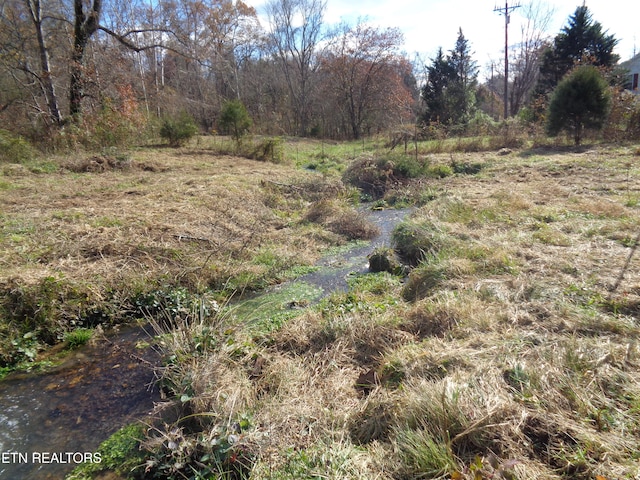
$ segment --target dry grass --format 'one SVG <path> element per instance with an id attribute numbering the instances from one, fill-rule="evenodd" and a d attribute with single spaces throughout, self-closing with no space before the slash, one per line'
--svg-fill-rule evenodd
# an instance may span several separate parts
<path id="1" fill-rule="evenodd" d="M 377 310 L 371 306 L 388 298 L 380 295 L 358 304 L 359 290 L 331 302 L 322 311 L 301 316 L 274 332 L 263 354 L 271 358 L 268 387 L 252 409 L 270 433 L 269 453 L 257 462 L 254 478 L 295 478 L 291 471 L 331 478 L 541 478 L 633 478 L 640 473 L 637 461 L 640 362 L 636 351 L 640 259 L 632 257 L 618 292 L 610 292 L 626 260 L 639 212 L 626 201 L 627 191 L 638 191 L 637 179 L 625 186 L 624 155 L 597 151 L 590 154 L 569 154 L 505 159 L 475 178 L 458 176 L 440 181 L 440 197 L 416 212 L 413 222 L 439 225 L 439 249 L 416 270 L 432 267 L 438 274 L 436 282 L 430 275 L 420 300 Z M 361 467 L 357 473 L 336 472 L 309 459 L 319 443 L 328 457 L 339 448 Z M 286 456 L 286 451 L 307 451 L 310 457 Z M 399 299 L 401 288 L 386 293 Z"/>
<path id="2" fill-rule="evenodd" d="M 475 154 L 460 160 L 486 165 L 478 175 L 456 175 L 421 183 L 437 196 L 413 213 L 412 224 L 437 226 L 437 243 L 417 248 L 430 254 L 419 259 L 409 282 L 415 295 L 405 295 L 407 287 L 381 273 L 354 283 L 351 293 L 336 294 L 276 328 L 262 333 L 231 314 L 194 321 L 162 337 L 166 350 L 178 360 L 165 370 L 165 380 L 190 414 L 203 418 L 189 439 L 210 438 L 246 415 L 251 421 L 239 434 L 241 447 L 252 454 L 246 474 L 255 479 L 331 478 L 335 479 L 490 478 L 553 479 L 637 478 L 640 474 L 637 446 L 640 442 L 640 359 L 637 346 L 640 293 L 640 258 L 629 255 L 637 237 L 638 209 L 632 201 L 640 192 L 633 152 L 601 148 L 577 153 L 546 151 L 507 155 Z M 298 193 L 299 173 L 287 167 L 189 153 L 173 158 L 162 152 L 152 161 L 169 169 L 163 172 L 137 171 L 135 158 L 129 171 L 73 176 L 65 172 L 51 177 L 6 177 L 19 188 L 4 190 L 5 207 L 16 217 L 3 216 L 4 245 L 13 251 L 1 258 L 13 277 L 63 268 L 66 276 L 84 279 L 114 271 L 140 278 L 160 271 L 193 285 L 229 269 L 265 268 L 266 261 L 249 263 L 269 244 L 285 246 L 279 257 L 311 259 L 329 235 L 326 230 L 297 219 L 328 219 L 340 209 L 320 198 L 306 199 Z M 51 251 L 46 261 L 26 261 L 40 242 Z M 39 182 L 51 190 L 50 208 L 39 198 Z M 433 164 L 448 164 L 449 155 L 431 158 Z"/>
<path id="3" fill-rule="evenodd" d="M 42 342 L 51 343 L 73 324 L 82 323 L 91 316 L 98 321 L 121 321 L 132 313 L 136 316 L 136 298 L 157 290 L 169 291 L 179 287 L 196 293 L 214 290 L 224 295 L 262 287 L 282 278 L 293 267 L 312 264 L 324 247 L 345 241 L 343 237 L 310 230 L 300 219 L 310 201 L 300 196 L 301 185 L 314 181 L 314 198 L 335 194 L 336 185 L 285 165 L 276 165 L 189 149 L 179 150 L 160 149 L 140 151 L 120 160 L 109 157 L 67 157 L 49 159 L 47 170 L 3 167 L 0 222 L 0 307 L 7 323 L 0 326 L 8 338 L 36 329 Z M 19 360 L 3 342 L 1 364 Z M 294 185 L 290 190 L 273 189 L 271 183 L 275 178 L 280 185 Z M 20 325 L 28 318 L 36 318 L 36 324 Z"/>

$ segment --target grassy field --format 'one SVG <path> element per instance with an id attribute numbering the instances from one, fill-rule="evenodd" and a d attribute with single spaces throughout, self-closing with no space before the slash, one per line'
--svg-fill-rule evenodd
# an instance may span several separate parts
<path id="1" fill-rule="evenodd" d="M 373 144 L 336 145 L 304 141 L 287 143 L 281 165 L 217 154 L 206 139 L 185 149 L 144 149 L 122 157 L 60 158 L 20 165 L 0 164 L 0 243 L 3 361 L 8 368 L 30 362 L 76 327 L 129 320 L 149 311 L 156 319 L 159 347 L 167 354 L 161 382 L 183 414 L 175 423 L 141 427 L 128 451 L 114 441 L 104 446 L 109 468 L 124 478 L 154 475 L 163 478 L 347 479 L 426 478 L 467 479 L 619 479 L 640 477 L 640 358 L 637 347 L 640 301 L 640 260 L 637 255 L 640 190 L 637 147 L 545 148 L 496 153 L 430 153 L 422 145 L 416 163 Z M 234 293 L 264 288 L 306 271 L 325 249 L 367 234 L 353 203 L 359 195 L 340 178 L 366 178 L 353 168 L 354 163 L 380 183 L 378 167 L 384 166 L 385 182 L 368 194 L 378 207 L 415 205 L 415 211 L 397 230 L 395 248 L 412 267 L 407 279 L 385 272 L 352 278 L 350 292 L 333 294 L 317 305 L 300 304 L 293 314 L 265 316 L 248 323 L 244 311 L 219 307 Z"/>

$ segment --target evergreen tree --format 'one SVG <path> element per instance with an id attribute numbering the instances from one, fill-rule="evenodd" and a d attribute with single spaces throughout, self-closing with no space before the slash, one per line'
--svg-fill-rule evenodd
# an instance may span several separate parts
<path id="1" fill-rule="evenodd" d="M 219 125 L 222 129 L 228 131 L 239 144 L 241 138 L 251 127 L 252 121 L 243 103 L 238 100 L 231 100 L 224 104 L 220 114 Z"/>
<path id="2" fill-rule="evenodd" d="M 446 124 L 457 124 L 466 123 L 475 108 L 476 101 L 475 92 L 477 85 L 477 64 L 472 58 L 470 45 L 460 28 L 455 47 L 446 57 L 441 47 L 427 70 L 427 81 L 422 90 L 422 95 L 426 109 L 423 118 L 427 123 L 435 121 Z"/>
<path id="3" fill-rule="evenodd" d="M 477 74 L 478 70 L 477 63 L 473 60 L 471 49 L 469 42 L 463 35 L 462 29 L 459 29 L 458 36 L 455 47 L 450 53 L 449 60 L 450 65 L 455 74 L 450 90 L 449 98 L 450 108 L 456 123 L 466 123 L 474 112 L 476 104 L 476 100 L 475 93 L 477 85 Z"/>
<path id="4" fill-rule="evenodd" d="M 439 122 L 447 124 L 451 122 L 451 113 L 448 107 L 447 97 L 449 89 L 454 77 L 455 72 L 440 47 L 436 56 L 432 61 L 432 64 L 427 69 L 427 81 L 422 90 L 422 95 L 426 109 L 424 119 L 427 122 Z"/>
<path id="5" fill-rule="evenodd" d="M 585 128 L 598 129 L 602 127 L 609 111 L 610 101 L 607 83 L 596 66 L 586 65 L 577 68 L 559 83 L 552 96 L 549 106 L 547 118 L 547 132 L 551 135 L 556 135 L 562 130 L 570 132 L 574 135 L 575 144 L 579 146 Z"/>
<path id="6" fill-rule="evenodd" d="M 600 23 L 594 20 L 586 5 L 578 6 L 573 15 L 569 17 L 567 24 L 555 38 L 552 46 L 546 49 L 543 55 L 540 70 L 540 77 L 536 91 L 540 94 L 545 94 L 553 90 L 563 77 L 575 66 L 580 63 L 601 66 L 609 68 L 614 66 L 620 57 L 612 52 L 618 41 L 613 35 L 608 35 Z"/>

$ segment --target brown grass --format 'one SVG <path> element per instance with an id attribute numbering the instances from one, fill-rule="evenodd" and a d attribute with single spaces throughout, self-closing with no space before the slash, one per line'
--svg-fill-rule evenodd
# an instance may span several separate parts
<path id="1" fill-rule="evenodd" d="M 36 326 L 40 339 L 49 343 L 75 323 L 86 321 L 88 311 L 103 321 L 121 321 L 131 310 L 136 315 L 135 297 L 157 289 L 170 290 L 179 286 L 196 293 L 211 289 L 227 293 L 263 287 L 290 267 L 312 264 L 321 250 L 341 239 L 320 233 L 311 235 L 298 219 L 310 202 L 299 195 L 300 186 L 288 191 L 273 190 L 268 183 L 275 178 L 281 184 L 302 185 L 313 182 L 315 186 L 314 196 L 333 195 L 336 187 L 312 174 L 305 174 L 291 167 L 226 156 L 216 156 L 206 151 L 160 149 L 137 152 L 122 160 L 106 156 L 53 158 L 50 162 L 59 165 L 52 173 L 34 173 L 35 169 L 3 168 L 2 213 L 0 217 L 0 308 L 12 325 L 8 337 L 25 334 L 23 319 L 41 316 Z M 49 295 L 46 312 L 38 304 L 44 294 Z M 53 286 L 74 295 L 43 291 Z M 253 261 L 260 255 L 277 259 L 272 261 Z M 11 352 L 0 360 L 11 363 Z"/>
<path id="2" fill-rule="evenodd" d="M 347 294 L 337 294 L 270 331 L 260 331 L 231 314 L 188 325 L 163 338 L 167 350 L 182 360 L 164 372 L 178 395 L 189 391 L 192 413 L 215 416 L 216 422 L 200 425 L 205 437 L 243 414 L 251 416 L 251 426 L 243 434 L 252 453 L 251 478 L 280 479 L 307 478 L 359 479 L 478 478 L 559 479 L 634 478 L 640 475 L 637 450 L 640 439 L 640 361 L 637 344 L 640 297 L 640 257 L 629 255 L 637 234 L 638 208 L 628 199 L 640 191 L 635 165 L 628 174 L 632 153 L 607 147 L 578 152 L 515 152 L 505 157 L 489 153 L 470 155 L 469 160 L 487 165 L 478 175 L 457 175 L 421 182 L 438 195 L 415 212 L 411 222 L 438 226 L 438 248 L 413 271 L 416 294 L 402 298 L 404 286 L 398 282 L 371 288 L 372 276 Z M 1 259 L 14 276 L 65 268 L 65 274 L 85 279 L 98 272 L 112 279 L 109 268 L 142 278 L 160 272 L 198 286 L 205 268 L 210 276 L 236 268 L 270 242 L 285 246 L 288 254 L 310 259 L 330 235 L 317 225 L 329 226 L 336 211 L 335 200 L 305 199 L 296 189 L 273 184 L 302 185 L 297 172 L 287 167 L 189 153 L 167 159 L 162 151 L 153 161 L 171 168 L 164 172 L 135 171 L 110 172 L 67 178 L 71 175 L 7 177 L 19 187 L 2 193 L 16 221 L 3 217 L 5 247 L 13 249 Z M 25 261 L 41 244 L 48 253 L 46 262 Z M 39 181 L 52 191 L 45 205 L 35 188 Z M 213 345 L 203 351 L 194 345 L 208 331 Z M 420 268 L 438 277 L 426 276 L 419 280 Z M 445 165 L 449 156 L 432 159 Z M 50 239 L 49 230 L 64 239 Z"/>

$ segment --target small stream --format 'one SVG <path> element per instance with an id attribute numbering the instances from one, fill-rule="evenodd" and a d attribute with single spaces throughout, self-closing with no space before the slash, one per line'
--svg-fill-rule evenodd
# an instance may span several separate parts
<path id="1" fill-rule="evenodd" d="M 326 257 L 320 260 L 316 265 L 320 268 L 316 271 L 300 277 L 295 281 L 301 281 L 322 289 L 323 296 L 333 292 L 348 290 L 347 278 L 352 273 L 363 274 L 368 272 L 368 263 L 367 256 L 377 247 L 390 245 L 391 239 L 391 234 L 396 225 L 410 213 L 411 209 L 402 209 L 390 210 L 371 210 L 366 212 L 368 219 L 377 226 L 380 232 L 371 242 L 364 242 L 339 254 Z"/>
<path id="2" fill-rule="evenodd" d="M 149 414 L 155 402 L 161 400 L 157 388 L 153 388 L 154 378 L 153 366 L 158 364 L 160 355 L 148 346 L 151 334 L 140 327 L 126 327 L 69 355 L 63 364 L 47 374 L 20 374 L 11 376 L 0 383 L 0 479 L 14 480 L 23 479 L 61 479 L 77 465 L 73 460 L 67 461 L 66 453 L 93 453 L 102 441 L 121 427 Z M 317 293 L 316 297 L 323 297 L 335 291 L 347 291 L 347 277 L 352 273 L 366 273 L 368 269 L 367 255 L 376 247 L 389 244 L 393 228 L 410 212 L 406 210 L 367 211 L 368 218 L 380 228 L 380 234 L 370 242 L 361 243 L 338 254 L 326 257 L 318 263 L 319 269 L 294 281 L 312 285 Z"/>

